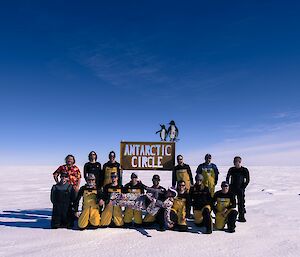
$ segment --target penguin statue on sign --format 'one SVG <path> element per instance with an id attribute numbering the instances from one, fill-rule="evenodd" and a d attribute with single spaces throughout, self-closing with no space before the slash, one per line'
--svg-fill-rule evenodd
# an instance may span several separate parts
<path id="1" fill-rule="evenodd" d="M 167 132 L 170 140 L 172 142 L 178 141 L 177 136 L 178 138 L 179 131 L 176 125 L 175 124 L 174 120 L 171 120 L 169 124 L 170 125 Z"/>
<path id="2" fill-rule="evenodd" d="M 161 142 L 162 141 L 166 141 L 167 135 L 168 134 L 166 129 L 165 125 L 162 125 L 160 124 L 161 129 L 160 130 L 156 132 L 157 133 L 155 134 L 160 133 Z"/>

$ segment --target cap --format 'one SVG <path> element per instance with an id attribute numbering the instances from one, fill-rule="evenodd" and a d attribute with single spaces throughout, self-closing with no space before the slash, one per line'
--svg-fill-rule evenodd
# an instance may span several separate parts
<path id="1" fill-rule="evenodd" d="M 212 158 L 211 153 L 210 155 L 209 153 L 205 155 L 205 159 L 211 159 Z"/>
<path id="2" fill-rule="evenodd" d="M 203 180 L 203 175 L 199 174 L 198 173 L 195 177 L 195 179 L 196 181 Z"/>
<path id="3" fill-rule="evenodd" d="M 138 178 L 137 174 L 133 172 L 131 175 L 131 179 L 136 178 Z"/>
<path id="4" fill-rule="evenodd" d="M 224 181 L 221 183 L 221 187 L 228 186 L 229 186 L 228 182 L 226 181 Z"/>
<path id="5" fill-rule="evenodd" d="M 60 175 L 60 177 L 63 177 L 68 178 L 69 176 L 67 172 L 61 172 Z"/>
<path id="6" fill-rule="evenodd" d="M 160 182 L 160 176 L 156 174 L 154 176 L 153 174 L 152 180 L 159 180 Z"/>
<path id="7" fill-rule="evenodd" d="M 95 175 L 91 173 L 89 173 L 87 177 L 87 180 L 95 180 Z"/>

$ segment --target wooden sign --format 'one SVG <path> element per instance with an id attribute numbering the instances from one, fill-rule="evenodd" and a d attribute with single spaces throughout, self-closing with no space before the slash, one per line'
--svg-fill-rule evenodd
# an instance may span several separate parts
<path id="1" fill-rule="evenodd" d="M 121 141 L 120 152 L 121 163 L 123 170 L 172 170 L 175 164 L 175 142 L 125 142 Z"/>

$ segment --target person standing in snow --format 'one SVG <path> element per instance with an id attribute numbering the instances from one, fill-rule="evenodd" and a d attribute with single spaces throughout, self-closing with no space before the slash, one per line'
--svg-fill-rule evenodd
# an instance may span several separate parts
<path id="1" fill-rule="evenodd" d="M 84 177 L 86 181 L 89 174 L 94 174 L 94 175 L 96 179 L 96 184 L 97 188 L 100 188 L 100 179 L 102 171 L 101 166 L 102 165 L 98 162 L 97 161 L 97 155 L 95 151 L 91 151 L 88 156 L 89 162 L 85 163 L 84 168 Z"/>
<path id="2" fill-rule="evenodd" d="M 188 191 L 193 183 L 193 179 L 191 170 L 189 165 L 184 163 L 182 155 L 178 155 L 177 158 L 178 165 L 174 167 L 172 174 L 172 186 L 175 187 L 177 182 L 179 181 L 183 181 L 185 182 L 185 186 Z"/>
<path id="3" fill-rule="evenodd" d="M 196 174 L 201 174 L 203 177 L 203 181 L 204 185 L 208 187 L 212 197 L 214 196 L 215 188 L 216 184 L 217 186 L 219 172 L 217 166 L 213 163 L 211 163 L 212 156 L 210 155 L 212 154 L 206 154 L 205 157 L 205 162 L 199 165 L 197 169 Z"/>
<path id="4" fill-rule="evenodd" d="M 57 184 L 52 186 L 51 192 L 51 196 L 50 198 L 53 205 L 51 224 L 51 228 L 72 228 L 74 224 L 74 213 L 72 210 L 72 206 L 75 199 L 75 192 L 73 186 L 68 182 L 69 178 L 69 174 L 65 172 L 60 172 L 60 180 Z"/>
<path id="5" fill-rule="evenodd" d="M 119 186 L 120 185 L 122 185 L 122 179 L 121 168 L 120 163 L 117 162 L 115 158 L 116 158 L 116 155 L 114 151 L 111 151 L 109 154 L 109 161 L 107 162 L 103 165 L 103 170 L 100 179 L 100 186 L 104 188 L 104 187 L 112 182 L 111 178 L 111 174 L 113 173 L 117 173 Z"/>
<path id="6" fill-rule="evenodd" d="M 58 182 L 58 176 L 62 173 L 66 173 L 68 174 L 69 182 L 73 187 L 76 193 L 79 191 L 79 190 L 81 175 L 79 168 L 75 165 L 75 156 L 68 154 L 65 159 L 66 164 L 64 165 L 59 166 L 59 168 L 53 173 L 53 177 L 56 183 Z"/>
<path id="7" fill-rule="evenodd" d="M 249 183 L 250 181 L 249 170 L 241 165 L 242 159 L 241 157 L 237 156 L 233 159 L 234 166 L 229 169 L 226 177 L 226 181 L 231 184 L 230 185 L 230 191 L 237 197 L 238 207 L 239 216 L 238 219 L 239 222 L 246 222 L 245 215 L 246 212 L 245 207 L 245 190 Z"/>

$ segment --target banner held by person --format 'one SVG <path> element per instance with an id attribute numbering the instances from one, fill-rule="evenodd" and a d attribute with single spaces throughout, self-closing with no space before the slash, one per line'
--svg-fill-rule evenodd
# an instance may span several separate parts
<path id="1" fill-rule="evenodd" d="M 122 141 L 120 148 L 120 154 L 122 169 L 125 170 L 172 170 L 175 164 L 175 142 L 128 142 Z"/>

